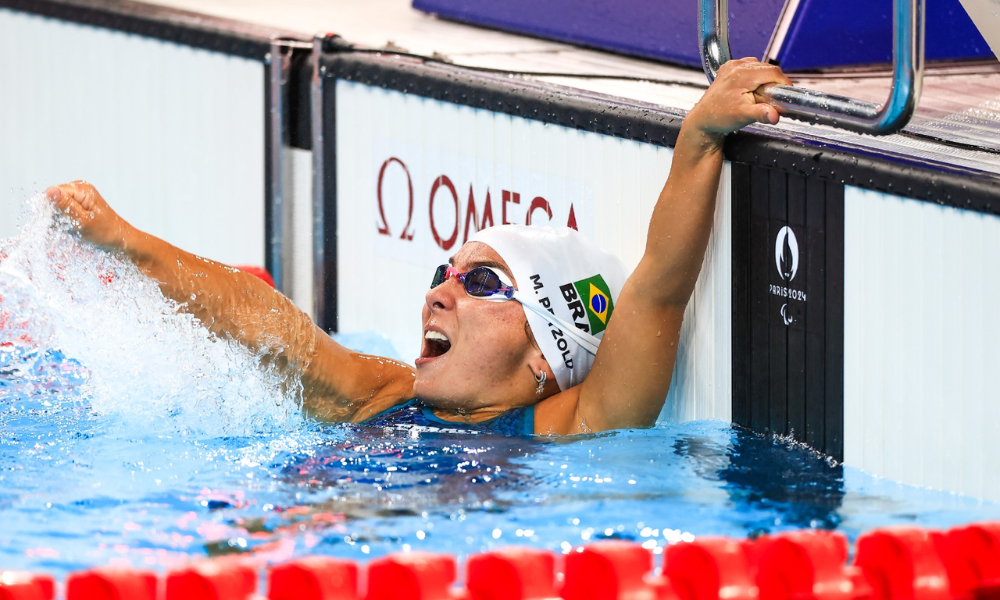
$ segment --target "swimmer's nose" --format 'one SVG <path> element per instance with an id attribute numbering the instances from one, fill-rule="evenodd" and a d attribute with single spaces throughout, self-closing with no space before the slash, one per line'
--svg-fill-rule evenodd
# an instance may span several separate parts
<path id="1" fill-rule="evenodd" d="M 429 289 L 425 297 L 425 302 L 429 308 L 438 310 L 454 308 L 456 300 L 455 294 L 458 292 L 465 293 L 461 283 L 456 277 L 445 281 L 436 287 Z"/>

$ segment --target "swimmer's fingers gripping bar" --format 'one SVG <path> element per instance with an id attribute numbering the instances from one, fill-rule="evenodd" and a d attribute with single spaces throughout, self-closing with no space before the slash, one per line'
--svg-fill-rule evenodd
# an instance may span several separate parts
<path id="1" fill-rule="evenodd" d="M 893 133 L 905 127 L 919 100 L 924 63 L 924 40 L 925 0 L 894 0 L 893 15 L 893 83 L 888 100 L 882 105 L 816 91 L 781 85 L 763 86 L 760 92 L 782 115 L 805 121 L 829 125 L 861 133 L 880 135 Z M 714 81 L 720 67 L 731 59 L 728 31 L 728 0 L 699 0 L 699 33 L 703 66 L 709 81 Z"/>
<path id="2" fill-rule="evenodd" d="M 526 308 L 530 310 L 561 330 L 564 335 L 571 338 L 578 343 L 591 354 L 596 355 L 600 343 L 600 339 L 582 331 L 575 326 L 557 317 L 546 309 L 532 300 L 525 297 L 519 292 L 515 292 L 512 298 L 519 302 Z"/>

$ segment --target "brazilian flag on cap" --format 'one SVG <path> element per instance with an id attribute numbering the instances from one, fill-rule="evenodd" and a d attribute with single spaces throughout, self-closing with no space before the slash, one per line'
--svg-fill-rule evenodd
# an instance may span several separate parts
<path id="1" fill-rule="evenodd" d="M 605 330 L 614 308 L 613 302 L 609 288 L 600 274 L 586 279 L 574 282 L 574 286 L 585 306 L 590 326 L 590 334 L 595 335 Z"/>

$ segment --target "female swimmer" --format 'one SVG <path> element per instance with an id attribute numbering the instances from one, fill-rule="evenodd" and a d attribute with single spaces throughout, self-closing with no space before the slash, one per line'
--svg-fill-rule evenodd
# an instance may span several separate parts
<path id="1" fill-rule="evenodd" d="M 124 255 L 216 335 L 232 338 L 261 353 L 267 362 L 302 379 L 304 411 L 318 419 L 377 424 L 412 423 L 517 433 L 568 434 L 653 425 L 662 407 L 670 384 L 684 311 L 700 271 L 711 228 L 722 164 L 724 136 L 754 122 L 777 123 L 777 109 L 758 101 L 753 92 L 763 84 L 791 84 L 778 68 L 745 59 L 729 62 L 683 122 L 669 174 L 652 215 L 645 252 L 635 271 L 626 279 L 621 264 L 573 231 L 509 226 L 491 228 L 478 233 L 435 273 L 422 310 L 424 341 L 415 366 L 349 351 L 332 340 L 286 298 L 253 276 L 185 252 L 132 227 L 116 214 L 94 188 L 82 181 L 48 188 L 47 198 L 72 217 L 83 239 Z M 385 293 L 373 281 L 360 281 L 375 293 Z"/>

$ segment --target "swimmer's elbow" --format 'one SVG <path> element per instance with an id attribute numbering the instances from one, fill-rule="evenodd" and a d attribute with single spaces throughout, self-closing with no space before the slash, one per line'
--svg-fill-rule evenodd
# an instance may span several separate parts
<path id="1" fill-rule="evenodd" d="M 659 312 L 665 310 L 671 311 L 684 310 L 691 297 L 701 268 L 685 271 L 664 266 L 654 259 L 648 259 L 644 257 L 626 283 L 620 295 L 619 306 L 633 305 L 635 310 Z M 653 318 L 653 313 L 648 317 Z"/>

